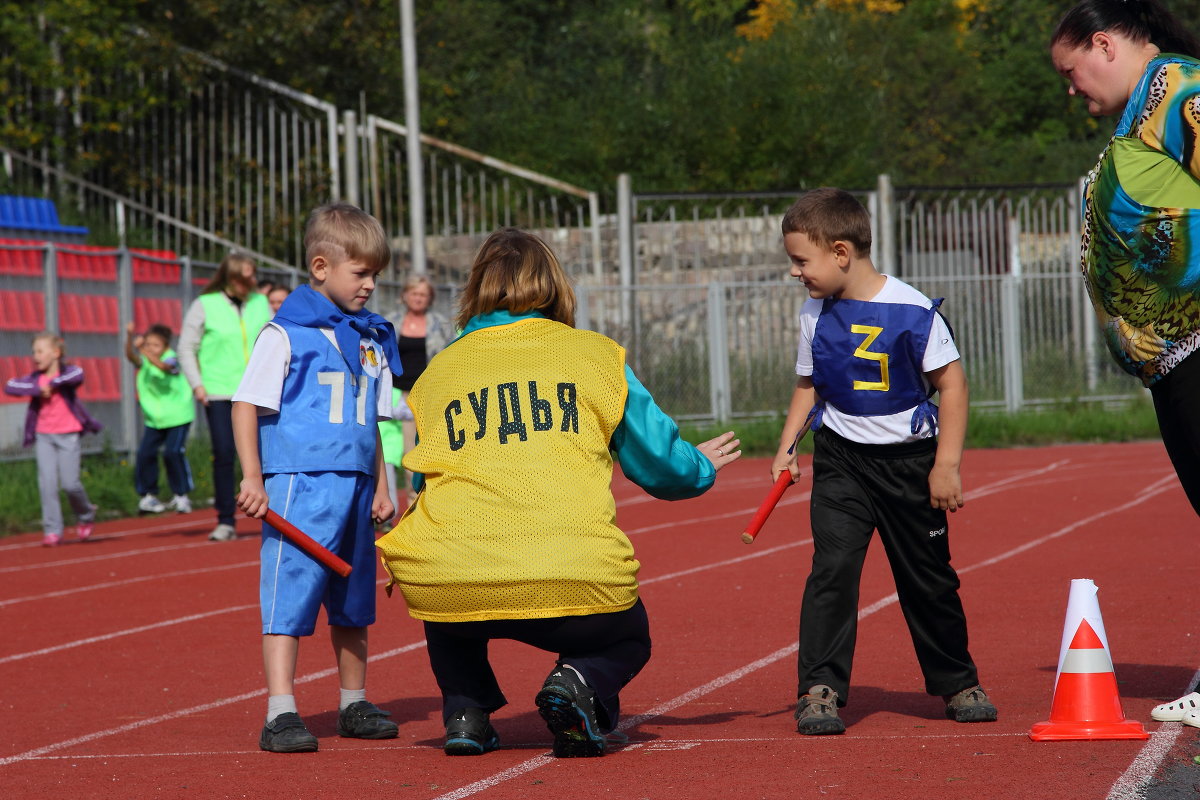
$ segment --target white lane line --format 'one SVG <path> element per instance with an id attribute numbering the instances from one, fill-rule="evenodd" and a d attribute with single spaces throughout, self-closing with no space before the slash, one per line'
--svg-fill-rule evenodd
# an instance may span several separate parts
<path id="1" fill-rule="evenodd" d="M 1164 723 L 1154 732 L 1127 769 L 1118 779 L 1111 788 L 1106 800 L 1141 800 L 1157 772 L 1161 763 L 1174 746 L 1183 729 L 1182 722 Z M 1188 686 L 1195 686 L 1200 679 L 1200 669 L 1188 681 Z"/>
<path id="2" fill-rule="evenodd" d="M 93 535 L 89 543 L 99 542 L 109 539 L 164 533 L 182 530 L 202 530 L 207 524 L 203 522 L 192 519 L 181 521 L 138 528 L 133 530 L 108 532 Z M 0 552 L 12 550 L 42 547 L 40 538 L 22 542 L 0 544 Z M 70 545 L 74 543 L 64 539 L 65 544 Z"/>
<path id="3" fill-rule="evenodd" d="M 697 746 L 717 744 L 743 745 L 750 744 L 803 744 L 805 739 L 794 735 L 753 737 L 720 737 L 700 739 L 687 739 L 659 738 L 640 740 L 633 737 L 628 744 L 618 749 L 625 750 L 636 748 L 650 751 L 690 749 Z M 24 759 L 28 761 L 100 761 L 112 759 L 146 759 L 211 757 L 246 756 L 262 753 L 258 748 L 239 750 L 101 753 L 87 754 L 50 754 Z M 923 734 L 921 740 L 953 740 L 1027 738 L 1027 732 L 990 732 L 981 733 Z M 837 741 L 907 741 L 913 739 L 912 735 L 857 735 L 852 730 L 836 738 Z M 397 744 L 380 741 L 371 745 L 370 752 L 389 751 L 429 752 L 429 744 Z M 514 742 L 505 740 L 504 750 L 545 750 L 545 742 Z M 321 752 L 338 752 L 335 742 L 327 746 L 323 744 Z M 342 752 L 366 752 L 356 748 L 342 750 Z M 827 737 L 825 741 L 833 741 L 833 737 Z"/>
<path id="4" fill-rule="evenodd" d="M 70 588 L 41 594 L 0 600 L 0 608 L 25 602 L 33 602 L 81 593 L 130 585 L 135 583 L 203 574 L 210 574 L 218 571 L 243 568 L 258 565 L 260 561 L 256 560 L 166 573 L 159 573 L 83 586 L 74 586 Z"/>
<path id="5" fill-rule="evenodd" d="M 62 651 L 73 648 L 157 629 L 199 620 L 214 616 L 257 608 L 259 603 L 255 603 L 214 610 L 158 622 L 82 639 L 23 653 L 0 657 L 0 665 L 34 657 Z"/>
<path id="6" fill-rule="evenodd" d="M 796 653 L 799 643 L 793 643 L 757 660 L 680 695 L 642 714 L 627 718 L 617 725 L 620 731 L 644 723 L 738 680 L 755 671 Z M 958 571 L 964 572 L 1007 559 L 1078 529 L 1082 525 L 1099 517 L 1129 509 L 1156 496 L 1170 487 L 1167 477 L 1145 489 L 1132 500 L 1076 523 L 1072 523 L 1052 533 L 1031 541 L 1027 546 L 1012 549 L 1004 554 Z M 550 756 L 540 755 L 518 765 L 438 797 L 434 800 L 461 800 L 554 761 Z M 861 620 L 897 602 L 899 597 L 894 593 L 860 610 L 857 617 Z"/>
<path id="7" fill-rule="evenodd" d="M 100 561 L 134 557 L 161 552 L 176 551 L 201 547 L 218 548 L 228 548 L 231 542 L 217 543 L 206 541 L 181 544 L 177 543 L 154 547 L 130 550 L 112 553 L 97 553 L 90 542 L 83 551 L 86 555 L 75 558 L 7 567 L 0 567 L 0 574 L 7 573 L 24 572 L 35 569 L 61 567 L 82 564 L 92 564 Z M 248 541 L 252 538 L 258 544 L 258 535 L 245 536 L 241 539 Z M 95 541 L 101 541 L 110 537 L 106 536 Z M 120 537 L 126 534 L 115 534 Z"/>
<path id="8" fill-rule="evenodd" d="M 264 695 L 266 690 L 258 690 L 128 724 L 55 743 L 0 759 L 0 766 L 42 756 L 71 746 L 130 731 Z M 515 767 L 441 797 L 436 800 L 458 800 L 554 761 L 552 757 L 542 755 Z M 755 662 L 753 669 L 741 668 L 705 685 L 712 691 L 727 684 L 730 675 L 741 677 L 752 671 L 796 652 L 798 645 L 793 644 Z M 1095 516 L 1090 519 L 1132 507 L 1153 497 L 1169 488 L 1169 478 L 1164 478 L 1133 500 Z M 657 710 L 678 707 L 676 701 L 685 697 L 687 702 L 700 696 L 695 689 L 637 718 L 641 723 L 664 711 Z M 894 593 L 861 610 L 858 616 L 860 620 L 896 602 L 897 597 Z M 370 662 L 381 660 L 425 646 L 423 641 L 370 657 Z M 298 678 L 296 683 L 303 683 L 336 674 L 336 668 L 330 668 Z M 1073 524 L 1034 541 L 1033 545 L 1052 540 L 1080 526 Z M 987 560 L 988 565 L 1030 549 L 1022 546 L 1009 551 L 1004 556 Z M 780 550 L 800 543 L 779 546 Z M 959 572 L 968 571 L 976 567 L 968 566 Z M 506 776 L 499 780 L 493 780 L 499 776 Z"/>
<path id="9" fill-rule="evenodd" d="M 11 756 L 0 758 L 0 766 L 31 759 L 72 746 L 139 729 L 266 695 L 265 688 L 156 716 L 58 742 Z M 425 647 L 425 639 L 369 658 L 369 662 L 379 661 Z M 301 684 L 331 676 L 337 673 L 337 668 L 333 667 L 298 677 L 294 683 Z"/>

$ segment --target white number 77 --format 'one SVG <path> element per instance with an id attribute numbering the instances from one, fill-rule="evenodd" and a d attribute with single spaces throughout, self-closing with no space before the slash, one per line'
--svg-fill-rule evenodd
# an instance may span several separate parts
<path id="1" fill-rule="evenodd" d="M 318 372 L 318 382 L 322 385 L 327 385 L 331 387 L 329 418 L 331 424 L 343 424 L 343 409 L 345 386 L 345 373 L 329 371 Z M 358 390 L 356 406 L 356 420 L 359 425 L 366 425 L 366 407 L 368 380 L 366 375 L 358 376 Z"/>

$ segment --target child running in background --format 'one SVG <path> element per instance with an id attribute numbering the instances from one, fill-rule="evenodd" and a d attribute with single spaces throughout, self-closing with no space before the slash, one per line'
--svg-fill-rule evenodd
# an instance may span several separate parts
<path id="1" fill-rule="evenodd" d="M 188 494 L 194 487 L 186 451 L 188 433 L 195 416 L 195 403 L 190 387 L 182 373 L 175 352 L 170 349 L 171 329 L 162 324 L 153 324 L 141 335 L 135 334 L 135 326 L 131 321 L 126 330 L 125 355 L 137 370 L 136 383 L 137 395 L 145 425 L 136 458 L 134 476 L 135 489 L 139 497 L 138 510 L 144 513 L 160 513 L 168 509 L 187 514 L 192 510 Z M 160 449 L 169 487 L 174 496 L 166 505 L 157 497 L 159 469 L 158 464 Z"/>
<path id="2" fill-rule="evenodd" d="M 534 701 L 554 737 L 553 752 L 557 757 L 600 756 L 619 717 L 619 691 L 648 663 L 651 647 L 647 614 L 638 592 L 638 563 L 628 537 L 617 527 L 611 484 L 614 452 L 625 476 L 658 498 L 679 499 L 700 495 L 713 485 L 717 470 L 741 456 L 731 432 L 695 447 L 681 440 L 675 423 L 660 410 L 626 364 L 624 348 L 600 334 L 574 328 L 575 294 L 550 247 L 532 234 L 509 228 L 491 234 L 476 256 L 459 304 L 460 337 L 432 359 L 408 396 L 417 429 L 417 445 L 404 457 L 404 467 L 423 476 L 424 486 L 395 529 L 378 541 L 392 583 L 400 587 L 412 616 L 423 621 L 431 667 L 442 693 L 445 754 L 476 756 L 500 745 L 489 715 L 507 703 L 486 654 L 491 639 L 512 639 L 558 655 Z"/>
<path id="3" fill-rule="evenodd" d="M 376 569 L 374 523 L 394 516 L 383 473 L 377 421 L 391 417 L 391 369 L 400 369 L 394 329 L 384 318 L 365 310 L 379 273 L 391 262 L 390 249 L 379 221 L 352 205 L 336 204 L 316 208 L 306 224 L 304 243 L 311 283 L 292 292 L 258 337 L 232 404 L 234 435 L 244 477 L 236 503 L 249 516 L 262 519 L 268 508 L 300 524 L 308 535 L 352 565 L 352 574 L 344 578 L 332 573 L 265 522 L 262 529 L 260 588 L 264 664 L 268 691 L 268 709 L 258 746 L 273 753 L 317 751 L 318 743 L 299 716 L 293 693 L 299 637 L 313 635 L 320 606 L 325 607 L 340 680 L 338 735 L 375 740 L 396 737 L 399 729 L 387 713 L 365 699 L 369 625 L 375 621 Z"/>
<path id="4" fill-rule="evenodd" d="M 81 433 L 98 433 L 103 426 L 90 415 L 77 396 L 77 390 L 84 380 L 83 368 L 65 362 L 65 341 L 47 330 L 36 335 L 31 343 L 35 370 L 27 375 L 10 379 L 5 385 L 5 392 L 10 395 L 30 397 L 23 442 L 25 447 L 35 444 L 43 530 L 43 546 L 56 546 L 62 541 L 64 529 L 59 490 L 63 489 L 77 518 L 76 537 L 84 541 L 92 534 L 97 508 L 90 501 L 81 479 Z"/>
<path id="5" fill-rule="evenodd" d="M 909 285 L 878 272 L 870 259 L 871 231 L 869 214 L 851 194 L 827 187 L 806 193 L 785 213 L 782 228 L 792 276 L 800 279 L 809 295 L 801 311 L 796 385 L 772 468 L 772 479 L 786 471 L 799 478 L 794 442 L 811 414 L 814 434 L 813 481 L 810 510 L 814 555 L 802 602 L 799 638 L 797 730 L 802 734 L 841 734 L 846 728 L 837 711 L 848 702 L 862 566 L 873 530 L 879 529 L 928 692 L 944 698 L 946 716 L 959 722 L 995 721 L 998 712 L 981 687 L 968 648 L 967 627 L 948 544 L 947 514 L 964 505 L 959 471 L 968 414 L 968 386 L 949 327 L 933 302 Z M 928 398 L 938 391 L 942 412 Z"/>

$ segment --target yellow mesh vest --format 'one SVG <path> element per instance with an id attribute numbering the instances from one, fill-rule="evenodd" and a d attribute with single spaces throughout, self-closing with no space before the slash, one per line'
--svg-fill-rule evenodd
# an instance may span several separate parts
<path id="1" fill-rule="evenodd" d="M 623 415 L 627 389 L 624 373 L 624 349 L 605 337 L 541 318 L 474 331 L 434 357 L 408 397 L 418 428 L 419 445 L 404 458 L 404 467 L 426 475 L 426 487 L 395 529 L 378 541 L 385 567 L 402 590 L 412 617 L 447 622 L 555 617 L 621 611 L 636 603 L 638 563 L 628 538 L 615 526 L 615 503 L 611 493 L 612 459 L 607 446 Z"/>

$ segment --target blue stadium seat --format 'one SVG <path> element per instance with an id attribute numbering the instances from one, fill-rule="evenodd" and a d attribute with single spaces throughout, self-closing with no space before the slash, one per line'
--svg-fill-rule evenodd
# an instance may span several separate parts
<path id="1" fill-rule="evenodd" d="M 0 195 L 0 228 L 72 235 L 85 235 L 89 232 L 86 227 L 64 225 L 60 223 L 54 202 L 48 199 L 13 195 Z"/>

